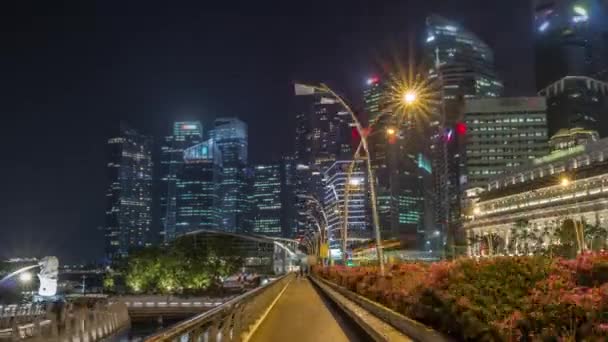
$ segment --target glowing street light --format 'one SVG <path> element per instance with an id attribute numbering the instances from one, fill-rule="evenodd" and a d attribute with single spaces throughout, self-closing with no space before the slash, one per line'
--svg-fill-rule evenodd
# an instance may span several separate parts
<path id="1" fill-rule="evenodd" d="M 24 283 L 28 283 L 31 282 L 32 278 L 32 274 L 29 272 L 24 272 L 19 275 L 19 280 Z"/>
<path id="2" fill-rule="evenodd" d="M 352 178 L 349 180 L 349 184 L 352 186 L 357 186 L 361 185 L 362 181 L 360 178 Z"/>
<path id="3" fill-rule="evenodd" d="M 561 179 L 560 184 L 561 186 L 566 187 L 570 185 L 570 180 L 567 178 L 565 177 Z"/>
<path id="4" fill-rule="evenodd" d="M 386 131 L 387 134 L 391 136 L 395 135 L 396 134 L 396 130 L 393 128 L 388 128 Z"/>
<path id="5" fill-rule="evenodd" d="M 481 213 L 481 209 L 479 207 L 475 207 L 473 210 L 473 214 L 476 216 L 479 216 Z"/>
<path id="6" fill-rule="evenodd" d="M 404 105 L 411 105 L 415 103 L 417 101 L 418 97 L 417 93 L 415 91 L 411 90 L 404 92 L 402 100 L 403 100 Z"/>

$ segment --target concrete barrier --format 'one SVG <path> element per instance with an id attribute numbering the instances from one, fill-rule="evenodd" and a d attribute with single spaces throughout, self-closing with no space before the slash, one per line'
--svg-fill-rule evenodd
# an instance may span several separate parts
<path id="1" fill-rule="evenodd" d="M 312 281 L 326 293 L 352 318 L 377 341 L 401 341 L 412 340 L 416 341 L 451 342 L 453 340 L 430 328 L 422 324 L 369 299 L 331 282 L 313 275 L 311 277 Z M 397 331 L 394 331 L 387 327 L 370 318 L 369 315 L 389 325 Z"/>

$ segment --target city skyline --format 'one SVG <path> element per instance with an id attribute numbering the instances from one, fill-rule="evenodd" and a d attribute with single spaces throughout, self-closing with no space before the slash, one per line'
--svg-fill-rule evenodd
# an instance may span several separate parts
<path id="1" fill-rule="evenodd" d="M 206 128 L 218 117 L 238 117 L 250 126 L 251 159 L 256 162 L 277 160 L 289 149 L 292 142 L 289 133 L 280 129 L 289 123 L 291 81 L 305 79 L 334 83 L 355 102 L 368 76 L 384 62 L 377 54 L 388 46 L 401 46 L 388 52 L 398 54 L 408 39 L 409 25 L 403 25 L 404 18 L 429 15 L 435 10 L 445 17 L 454 18 L 472 31 L 477 32 L 494 48 L 498 71 L 504 79 L 507 92 L 525 95 L 533 91 L 533 83 L 527 77 L 532 56 L 532 50 L 519 75 L 504 75 L 509 65 L 505 52 L 520 43 L 516 30 L 508 43 L 496 32 L 499 24 L 477 18 L 480 11 L 489 11 L 492 6 L 483 6 L 465 15 L 474 5 L 460 7 L 435 4 L 416 5 L 411 12 L 404 6 L 375 8 L 371 5 L 346 9 L 347 26 L 340 28 L 328 17 L 309 10 L 294 23 L 265 21 L 261 31 L 251 39 L 259 44 L 246 59 L 240 61 L 234 57 L 248 44 L 237 47 L 229 41 L 240 38 L 235 35 L 249 24 L 258 23 L 257 19 L 234 16 L 226 9 L 216 9 L 215 14 L 244 22 L 232 29 L 221 26 L 218 18 L 212 21 L 223 34 L 214 44 L 222 48 L 219 54 L 200 61 L 197 56 L 206 55 L 206 49 L 193 49 L 189 43 L 206 40 L 194 33 L 206 31 L 189 15 L 182 25 L 178 19 L 193 8 L 176 8 L 166 14 L 171 20 L 168 28 L 157 28 L 151 18 L 160 15 L 161 9 L 153 5 L 135 22 L 109 16 L 109 8 L 103 6 L 93 10 L 86 5 L 74 6 L 70 11 L 99 17 L 99 38 L 83 19 L 66 18 L 56 9 L 15 8 L 16 13 L 6 22 L 19 28 L 17 21 L 41 10 L 49 10 L 33 28 L 9 37 L 11 54 L 5 57 L 8 67 L 3 87 L 8 96 L 7 113 L 12 113 L 2 135 L 3 143 L 11 148 L 4 161 L 12 167 L 2 171 L 6 196 L 1 205 L 5 222 L 0 233 L 8 242 L 3 254 L 54 254 L 73 260 L 89 260 L 101 255 L 103 216 L 103 193 L 105 186 L 103 148 L 111 129 L 123 118 L 143 133 L 159 138 L 167 135 L 170 122 L 181 120 L 201 120 Z M 292 43 L 274 46 L 274 41 L 284 41 L 273 31 L 277 27 L 289 28 L 318 18 L 323 24 L 312 33 L 301 32 Z M 362 25 L 378 28 L 379 21 L 358 22 L 356 14 L 369 12 L 378 14 L 391 11 L 397 12 L 382 29 L 361 32 L 340 45 L 340 40 Z M 316 57 L 300 66 L 301 56 L 311 47 L 330 49 L 331 53 Z M 514 27 L 528 26 L 530 14 L 527 7 L 519 4 Z M 339 31 L 327 42 L 320 44 L 314 34 L 331 28 Z M 61 155 L 44 154 L 30 161 L 36 147 L 44 144 Z M 23 58 L 39 54 L 41 58 L 31 62 L 26 72 L 19 66 Z M 83 38 L 86 47 L 98 52 L 100 56 L 115 55 L 113 60 L 85 54 L 82 49 Z M 28 127 L 28 140 L 16 134 L 13 127 Z M 263 15 L 261 8 L 244 8 L 254 17 Z M 39 218 L 27 217 L 30 207 L 40 211 Z M 346 55 L 353 55 L 352 61 L 338 68 Z M 69 243 L 75 236 L 81 243 L 76 247 Z M 234 97 L 243 98 L 242 104 L 230 100 Z M 413 31 L 421 31 L 423 26 L 413 25 Z M 132 15 L 135 8 L 127 6 L 126 11 Z M 286 144 L 273 144 L 277 137 Z"/>

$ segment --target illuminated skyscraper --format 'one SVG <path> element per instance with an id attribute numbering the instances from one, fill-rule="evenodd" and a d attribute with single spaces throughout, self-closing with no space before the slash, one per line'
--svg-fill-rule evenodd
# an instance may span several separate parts
<path id="1" fill-rule="evenodd" d="M 494 55 L 492 49 L 475 34 L 456 22 L 444 18 L 437 15 L 433 15 L 427 18 L 426 25 L 427 34 L 424 48 L 427 64 L 431 69 L 430 79 L 437 79 L 441 73 L 444 97 L 450 106 L 451 100 L 461 100 L 466 98 L 483 97 L 496 97 L 501 95 L 503 91 L 503 85 L 496 75 L 494 68 Z M 448 122 L 458 120 L 458 111 L 448 109 Z M 439 64 L 439 70 L 435 67 L 437 60 Z"/>
<path id="2" fill-rule="evenodd" d="M 235 118 L 220 118 L 215 120 L 214 124 L 214 128 L 210 133 L 211 138 L 215 141 L 222 157 L 223 173 L 220 189 L 220 198 L 222 214 L 220 229 L 232 232 L 245 230 L 246 204 L 247 199 L 244 169 L 247 164 L 247 148 L 248 144 L 247 133 L 247 125 L 243 122 Z"/>
<path id="3" fill-rule="evenodd" d="M 130 250 L 150 245 L 152 238 L 151 234 L 152 180 L 152 139 L 139 133 L 132 129 L 127 128 L 125 124 L 121 124 L 119 134 L 109 139 L 107 143 L 109 153 L 107 166 L 108 176 L 110 184 L 106 193 L 107 202 L 105 236 L 107 256 L 113 259 L 127 256 Z"/>
<path id="4" fill-rule="evenodd" d="M 185 149 L 202 142 L 203 136 L 203 127 L 199 121 L 190 121 L 188 122 L 175 122 L 173 126 L 173 135 L 166 136 L 161 148 L 160 173 L 160 201 L 161 227 L 165 243 L 175 239 L 176 207 L 176 185 L 178 174 L 181 170 L 184 163 L 183 154 Z"/>
<path id="5" fill-rule="evenodd" d="M 218 229 L 221 222 L 221 210 L 219 196 L 222 167 L 221 153 L 212 139 L 188 148 L 184 150 L 183 155 L 184 163 L 177 176 L 176 187 L 176 236 L 199 229 Z"/>
<path id="6" fill-rule="evenodd" d="M 263 165 L 256 165 L 254 168 L 254 180 L 252 198 L 254 214 L 253 229 L 253 233 L 277 236 L 282 235 L 282 230 L 281 217 L 283 212 L 283 208 L 281 200 L 281 168 L 280 164 L 267 164 Z"/>
<path id="7" fill-rule="evenodd" d="M 350 114 L 333 98 L 326 94 L 301 92 L 295 94 L 300 96 L 299 109 L 296 115 L 295 158 L 295 193 L 313 196 L 322 201 L 323 195 L 323 174 L 336 160 L 353 158 L 352 143 L 353 129 Z M 295 214 L 296 228 L 299 235 L 311 227 L 305 212 L 307 207 L 303 200 L 296 198 L 295 206 L 298 210 Z"/>
<path id="8" fill-rule="evenodd" d="M 464 114 L 462 109 L 466 99 L 502 96 L 503 85 L 495 73 L 493 50 L 475 34 L 458 23 L 433 14 L 427 18 L 426 25 L 427 34 L 424 47 L 425 63 L 430 70 L 429 78 L 439 84 L 443 98 L 441 113 L 435 113 L 438 119 L 441 115 L 446 119 L 443 128 L 439 119 L 431 123 L 431 133 L 430 150 L 435 188 L 435 218 L 438 226 L 432 231 L 439 231 L 444 242 L 451 247 L 463 241 L 456 241 L 462 236 L 460 226 L 461 214 L 462 174 L 465 164 L 465 142 L 466 126 L 463 126 Z"/>
<path id="9" fill-rule="evenodd" d="M 561 129 L 579 128 L 598 130 L 601 137 L 608 136 L 608 123 L 605 118 L 608 107 L 608 84 L 606 83 L 608 74 L 608 3 L 601 0 L 534 0 L 534 15 L 536 58 L 536 85 L 540 95 L 547 97 L 549 136 L 553 135 Z"/>

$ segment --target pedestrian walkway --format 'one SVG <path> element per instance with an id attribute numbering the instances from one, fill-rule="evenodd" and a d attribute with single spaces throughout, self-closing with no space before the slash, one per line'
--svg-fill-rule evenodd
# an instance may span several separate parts
<path id="1" fill-rule="evenodd" d="M 356 341 L 364 341 L 356 327 L 335 308 L 320 296 L 308 279 L 297 278 L 292 281 L 249 340 L 255 342 L 270 342 L 277 341 L 300 342 L 309 342 L 328 341 L 333 342 Z"/>

